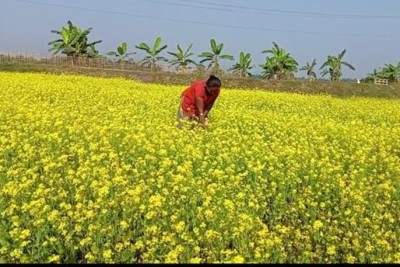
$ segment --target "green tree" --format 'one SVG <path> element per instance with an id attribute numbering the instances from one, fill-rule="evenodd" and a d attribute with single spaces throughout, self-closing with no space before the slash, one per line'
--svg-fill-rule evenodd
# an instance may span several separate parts
<path id="1" fill-rule="evenodd" d="M 399 82 L 400 80 L 400 61 L 396 64 L 398 65 L 389 64 L 385 64 L 385 65 L 382 70 L 382 73 L 383 77 L 389 80 L 389 82 Z"/>
<path id="2" fill-rule="evenodd" d="M 141 66 L 148 67 L 152 71 L 156 71 L 159 67 L 157 63 L 161 61 L 166 62 L 168 62 L 168 59 L 164 57 L 159 55 L 163 50 L 167 48 L 167 45 L 165 45 L 161 46 L 162 39 L 161 37 L 157 37 L 152 47 L 145 43 L 140 43 L 140 44 L 135 46 L 135 47 L 148 53 L 148 55 L 139 62 L 137 63 Z"/>
<path id="3" fill-rule="evenodd" d="M 317 79 L 316 74 L 314 70 L 314 68 L 316 65 L 316 59 L 314 59 L 310 65 L 308 62 L 307 62 L 305 66 L 302 67 L 298 70 L 304 70 L 306 71 L 308 80 L 313 81 Z"/>
<path id="4" fill-rule="evenodd" d="M 366 78 L 361 80 L 363 80 L 363 82 L 373 82 L 375 78 L 380 79 L 386 79 L 386 77 L 382 70 L 383 69 L 373 69 L 375 70 L 371 73 L 368 73 Z"/>
<path id="5" fill-rule="evenodd" d="M 173 52 L 167 51 L 167 53 L 171 55 L 175 58 L 169 61 L 171 66 L 172 66 L 176 65 L 179 72 L 186 72 L 189 67 L 190 64 L 197 66 L 197 63 L 190 58 L 193 54 L 194 53 L 190 52 L 191 48 L 192 48 L 192 44 L 191 43 L 184 53 L 183 49 L 178 45 L 177 46 L 177 52 Z"/>
<path id="6" fill-rule="evenodd" d="M 254 67 L 255 66 L 251 64 L 252 62 L 251 55 L 248 53 L 240 52 L 239 58 L 239 62 L 235 63 L 229 70 L 233 71 L 233 73 L 238 74 L 240 78 L 250 77 L 253 75 L 248 71 Z"/>
<path id="7" fill-rule="evenodd" d="M 210 42 L 211 47 L 211 51 L 202 52 L 199 56 L 201 58 L 205 58 L 200 61 L 201 64 L 206 62 L 210 62 L 209 63 L 206 70 L 210 70 L 214 73 L 219 73 L 222 71 L 219 64 L 220 60 L 232 60 L 234 59 L 232 55 L 226 55 L 228 54 L 223 55 L 222 52 L 224 45 L 223 43 L 219 44 L 214 40 L 216 39 L 211 39 Z"/>
<path id="8" fill-rule="evenodd" d="M 336 58 L 336 56 L 328 55 L 327 60 L 327 61 L 322 64 L 320 68 L 322 70 L 321 75 L 324 76 L 328 74 L 330 75 L 330 80 L 333 81 L 340 81 L 342 74 L 341 67 L 343 66 L 341 65 L 346 66 L 352 70 L 356 69 L 349 63 L 345 61 L 343 61 L 344 56 L 346 52 L 345 48 Z"/>
<path id="9" fill-rule="evenodd" d="M 117 62 L 121 62 L 125 60 L 131 55 L 137 53 L 135 52 L 127 52 L 127 44 L 128 43 L 124 42 L 119 46 L 118 46 L 116 51 L 111 51 L 106 54 L 112 56 L 113 56 L 117 58 Z"/>
<path id="10" fill-rule="evenodd" d="M 60 31 L 54 30 L 50 31 L 61 36 L 61 38 L 52 41 L 47 44 L 52 47 L 48 50 L 56 54 L 61 53 L 72 59 L 71 61 L 74 65 L 79 57 L 87 57 L 91 58 L 99 56 L 99 52 L 96 50 L 95 45 L 102 42 L 101 40 L 96 41 L 89 43 L 88 40 L 88 36 L 93 28 L 90 28 L 83 30 L 74 25 L 71 21 L 67 21 L 67 27 L 62 27 Z"/>
<path id="11" fill-rule="evenodd" d="M 296 60 L 286 51 L 278 46 L 274 41 L 273 43 L 273 47 L 270 49 L 262 51 L 262 53 L 268 53 L 272 55 L 266 58 L 265 64 L 258 65 L 263 69 L 262 74 L 263 78 L 273 79 L 292 78 L 294 77 L 294 72 L 297 72 L 297 68 L 298 64 Z"/>

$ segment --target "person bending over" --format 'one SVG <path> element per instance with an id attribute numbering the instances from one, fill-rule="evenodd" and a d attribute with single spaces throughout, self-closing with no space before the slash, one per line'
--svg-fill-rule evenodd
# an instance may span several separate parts
<path id="1" fill-rule="evenodd" d="M 178 121 L 178 127 L 182 129 L 182 119 L 186 119 L 190 121 L 196 121 L 204 128 L 206 128 L 206 120 L 213 106 L 215 101 L 219 96 L 222 84 L 220 79 L 214 75 L 210 75 L 207 80 L 199 80 L 194 82 L 187 88 L 181 93 L 181 99 L 180 103 L 177 117 Z"/>

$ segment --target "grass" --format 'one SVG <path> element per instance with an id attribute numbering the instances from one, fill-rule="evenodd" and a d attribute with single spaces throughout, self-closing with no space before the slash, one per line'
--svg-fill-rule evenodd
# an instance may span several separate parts
<path id="1" fill-rule="evenodd" d="M 400 98 L 400 84 L 381 85 L 377 85 L 370 83 L 358 83 L 344 81 L 340 82 L 320 81 L 311 82 L 303 80 L 287 80 L 283 81 L 269 80 L 265 80 L 257 78 L 249 78 L 243 79 L 225 75 L 220 75 L 224 88 L 258 89 L 271 91 L 292 92 L 303 94 L 321 94 L 330 95 L 338 97 L 364 97 L 389 98 Z M 48 64 L 41 62 L 34 63 L 32 62 L 0 62 L 0 70 L 14 72 L 42 72 L 56 74 L 78 74 L 87 76 L 104 77 L 122 77 L 136 80 L 144 82 L 168 85 L 179 85 L 186 86 L 196 79 L 206 78 L 206 74 L 202 73 L 182 74 L 170 72 L 154 72 L 139 70 L 127 70 L 111 69 Z"/>

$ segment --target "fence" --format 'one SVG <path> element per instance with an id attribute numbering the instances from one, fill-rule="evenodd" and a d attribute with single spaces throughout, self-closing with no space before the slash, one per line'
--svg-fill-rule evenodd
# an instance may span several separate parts
<path id="1" fill-rule="evenodd" d="M 131 59 L 119 62 L 105 57 L 93 58 L 84 58 L 82 57 L 73 59 L 64 55 L 55 55 L 47 53 L 19 52 L 6 52 L 0 51 L 0 63 L 15 63 L 32 64 L 35 66 L 42 66 L 47 69 L 50 66 L 71 67 L 101 69 L 127 73 L 125 71 L 139 73 L 153 73 L 154 71 L 147 67 L 140 66 Z M 157 62 L 157 67 L 156 71 L 161 71 L 165 72 L 195 74 L 199 76 L 210 74 L 212 74 L 212 72 L 200 67 L 189 67 L 185 69 L 178 69 L 167 62 L 162 62 Z M 237 74 L 220 69 L 220 72 L 216 73 L 220 78 L 247 79 L 245 78 L 239 78 Z M 388 81 L 385 79 L 375 79 L 375 84 L 383 84 L 387 85 Z M 296 78 L 290 78 L 275 80 L 271 80 L 271 82 L 278 81 L 292 80 Z M 329 82 L 325 80 L 319 80 L 319 82 Z M 259 76 L 254 76 L 253 79 L 259 78 Z"/>
<path id="2" fill-rule="evenodd" d="M 19 52 L 0 52 L 0 63 L 19 63 L 51 65 L 66 66 L 80 67 L 99 68 L 106 69 L 129 70 L 150 71 L 149 68 L 140 66 L 132 60 L 125 60 L 120 62 L 103 57 L 97 58 L 74 58 L 68 57 L 64 55 L 55 55 L 39 53 Z M 177 71 L 176 68 L 173 68 L 164 62 L 157 62 L 157 70 L 168 71 L 173 72 Z M 191 71 L 190 69 L 187 71 Z"/>

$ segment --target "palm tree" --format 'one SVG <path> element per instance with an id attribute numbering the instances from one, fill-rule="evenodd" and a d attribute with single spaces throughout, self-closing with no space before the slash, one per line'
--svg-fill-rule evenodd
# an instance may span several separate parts
<path id="1" fill-rule="evenodd" d="M 253 75 L 248 71 L 254 67 L 254 65 L 251 65 L 252 60 L 251 59 L 251 55 L 248 53 L 240 52 L 239 58 L 239 62 L 236 63 L 228 70 L 232 70 L 234 74 L 235 73 L 239 74 L 240 79 L 241 78 L 250 77 Z"/>
<path id="2" fill-rule="evenodd" d="M 72 21 L 67 21 L 68 27 L 62 27 L 61 31 L 54 30 L 50 31 L 61 36 L 61 38 L 52 41 L 47 44 L 52 46 L 48 51 L 53 51 L 53 54 L 61 53 L 72 59 L 72 64 L 74 64 L 79 57 L 98 57 L 100 53 L 96 50 L 95 45 L 102 42 L 101 40 L 95 41 L 88 44 L 88 36 L 92 29 L 90 28 L 83 30 L 72 24 Z"/>
<path id="3" fill-rule="evenodd" d="M 210 42 L 211 47 L 211 51 L 209 52 L 202 52 L 198 57 L 205 58 L 200 61 L 201 64 L 205 62 L 209 61 L 208 65 L 207 70 L 210 70 L 215 73 L 219 73 L 221 70 L 219 63 L 220 60 L 232 60 L 234 59 L 232 55 L 223 55 L 221 54 L 224 47 L 224 43 L 218 44 L 216 43 L 215 39 L 211 39 Z"/>
<path id="4" fill-rule="evenodd" d="M 343 65 L 348 67 L 353 70 L 355 70 L 355 69 L 352 65 L 347 62 L 343 61 L 343 58 L 346 52 L 346 48 L 337 56 L 338 57 L 329 55 L 326 62 L 324 62 L 320 68 L 323 71 L 321 72 L 322 76 L 324 76 L 329 73 L 331 81 L 340 81 L 341 75 L 342 77 L 341 66 Z"/>
<path id="5" fill-rule="evenodd" d="M 303 70 L 307 71 L 307 74 L 308 80 L 313 81 L 317 79 L 316 74 L 313 69 L 316 65 L 316 59 L 314 59 L 310 65 L 307 61 L 307 64 L 299 69 L 299 70 Z"/>
<path id="6" fill-rule="evenodd" d="M 146 51 L 149 55 L 147 56 L 139 62 L 137 63 L 142 66 L 149 67 L 151 71 L 156 71 L 158 68 L 157 62 L 162 61 L 167 62 L 168 60 L 164 57 L 159 55 L 163 50 L 167 48 L 167 45 L 161 46 L 162 41 L 161 37 L 157 37 L 152 47 L 145 43 L 139 43 L 141 44 L 134 46 L 139 49 Z"/>
<path id="7" fill-rule="evenodd" d="M 125 60 L 131 55 L 137 53 L 135 52 L 127 52 L 127 44 L 128 43 L 124 42 L 119 46 L 118 46 L 116 51 L 111 51 L 107 53 L 107 55 L 114 56 L 118 59 L 117 62 L 121 62 Z"/>
<path id="8" fill-rule="evenodd" d="M 263 68 L 262 77 L 270 79 L 272 78 L 276 79 L 287 78 L 292 78 L 297 70 L 298 63 L 290 54 L 283 49 L 278 46 L 274 41 L 273 44 L 274 48 L 262 51 L 262 53 L 269 53 L 273 56 L 266 58 L 265 64 L 258 65 Z"/>
<path id="9" fill-rule="evenodd" d="M 197 66 L 197 63 L 191 59 L 189 58 L 194 54 L 191 52 L 189 52 L 192 47 L 192 43 L 187 49 L 184 53 L 182 49 L 178 44 L 177 47 L 177 52 L 171 52 L 167 51 L 167 53 L 175 57 L 173 60 L 170 60 L 171 66 L 176 65 L 177 65 L 177 70 L 181 72 L 186 72 L 186 71 L 189 67 L 190 64 Z"/>

